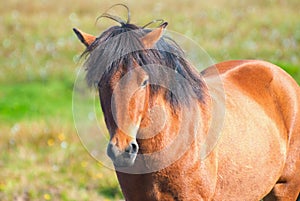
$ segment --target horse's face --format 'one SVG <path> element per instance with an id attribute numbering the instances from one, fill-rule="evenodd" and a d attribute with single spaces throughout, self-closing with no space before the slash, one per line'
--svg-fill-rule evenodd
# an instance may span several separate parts
<path id="1" fill-rule="evenodd" d="M 113 161 L 115 166 L 129 166 L 133 165 L 137 155 L 139 147 L 136 140 L 136 136 L 142 119 L 148 106 L 149 94 L 149 87 L 148 80 L 149 78 L 146 72 L 135 63 L 133 69 L 125 73 L 121 67 L 115 74 L 114 74 L 106 85 L 99 88 L 101 103 L 105 117 L 106 123 L 110 133 L 110 141 L 107 148 L 107 154 Z"/>
<path id="2" fill-rule="evenodd" d="M 148 81 L 150 76 L 138 64 L 134 59 L 128 63 L 121 64 L 115 72 L 109 77 L 107 81 L 99 86 L 100 101 L 105 118 L 106 125 L 110 134 L 110 141 L 107 148 L 107 154 L 112 160 L 115 166 L 122 167 L 132 166 L 134 163 L 138 153 L 139 147 L 136 138 L 142 120 L 148 108 L 148 105 L 150 90 Z M 152 47 L 160 38 L 167 23 L 164 23 L 158 28 L 148 33 L 140 39 L 141 42 L 146 49 Z M 74 30 L 80 40 L 88 47 L 92 44 L 96 37 L 90 35 L 75 29 Z"/>

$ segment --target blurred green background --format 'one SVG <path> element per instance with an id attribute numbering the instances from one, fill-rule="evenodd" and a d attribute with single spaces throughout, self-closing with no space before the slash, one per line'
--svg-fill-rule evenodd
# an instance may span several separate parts
<path id="1" fill-rule="evenodd" d="M 81 63 L 79 57 L 84 48 L 72 32 L 72 27 L 77 27 L 87 32 L 98 35 L 106 28 L 114 23 L 105 19 L 95 24 L 96 18 L 112 5 L 116 3 L 124 3 L 131 8 L 131 22 L 143 25 L 154 19 L 162 18 L 169 22 L 168 30 L 179 32 L 200 44 L 216 62 L 235 59 L 260 59 L 269 61 L 280 66 L 300 82 L 300 23 L 299 16 L 300 4 L 299 0 L 236 0 L 228 1 L 222 0 L 200 1 L 193 0 L 179 1 L 132 1 L 88 0 L 84 1 L 70 0 L 57 1 L 39 0 L 12 0 L 0 2 L 0 14 L 0 119 L 0 200 L 91 200 L 118 200 L 122 198 L 114 172 L 104 167 L 90 156 L 81 144 L 75 130 L 72 118 L 72 97 L 73 83 Z"/>

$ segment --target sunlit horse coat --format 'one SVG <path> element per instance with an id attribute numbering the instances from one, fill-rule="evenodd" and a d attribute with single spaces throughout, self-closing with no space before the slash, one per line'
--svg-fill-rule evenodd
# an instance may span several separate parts
<path id="1" fill-rule="evenodd" d="M 171 55 L 166 55 L 162 48 L 168 48 L 180 52 L 180 48 L 162 36 L 166 23 L 151 32 L 148 30 L 129 23 L 121 23 L 121 26 L 111 27 L 97 38 L 76 29 L 73 29 L 81 41 L 86 45 L 89 56 L 86 63 L 87 71 L 87 79 L 90 84 L 96 83 L 99 89 L 101 104 L 104 113 L 107 126 L 111 136 L 108 152 L 116 167 L 118 177 L 125 199 L 129 201 L 180 200 L 217 200 L 222 201 L 237 200 L 250 201 L 263 199 L 268 200 L 296 200 L 300 190 L 300 89 L 296 82 L 286 73 L 275 65 L 262 61 L 231 61 L 223 62 L 209 68 L 198 74 L 191 64 L 185 60 L 184 55 L 180 53 L 181 59 Z M 190 82 L 191 88 L 182 93 L 194 93 L 194 97 L 188 99 L 187 103 L 176 103 L 166 89 L 153 87 L 146 81 L 153 79 L 152 70 L 142 67 L 150 62 L 167 66 L 183 76 Z M 185 145 L 185 138 L 193 141 L 181 156 L 170 165 L 156 171 L 142 174 L 124 173 L 119 166 L 125 166 L 129 169 L 135 170 L 142 164 L 147 166 L 147 160 L 142 161 L 139 155 L 155 152 L 172 143 L 172 155 L 179 153 Z M 205 158 L 201 159 L 200 151 L 208 132 L 212 117 L 211 105 L 215 102 L 221 101 L 224 97 L 224 121 L 218 122 L 223 125 L 218 140 L 210 153 Z M 124 41 L 138 45 L 141 51 L 127 54 L 109 67 L 103 79 L 99 73 L 104 60 L 108 60 L 105 50 L 98 48 L 105 43 L 111 52 L 125 51 L 128 46 L 123 46 Z M 158 106 L 165 109 L 165 124 L 158 134 L 147 139 L 138 139 L 138 135 L 148 135 L 147 131 L 142 131 L 151 121 L 153 125 L 161 125 L 160 115 L 154 117 L 150 113 L 151 109 Z M 180 144 L 171 142 L 179 132 L 179 125 L 184 125 L 182 129 L 185 134 Z M 216 79 L 221 79 L 224 90 L 224 95 L 214 84 Z M 169 158 L 167 153 L 164 158 L 154 158 L 156 163 L 163 163 Z M 117 86 L 121 79 L 125 75 L 130 77 L 124 81 L 121 90 Z M 120 35 L 119 40 L 114 45 L 113 38 Z M 129 32 L 126 36 L 132 38 L 122 38 L 121 33 Z M 194 128 L 195 123 L 200 125 L 196 132 Z M 123 107 L 127 99 L 129 106 Z M 135 89 L 134 93 L 128 94 L 131 89 Z M 161 50 L 152 50 L 159 46 Z M 163 58 L 173 59 L 167 62 Z"/>

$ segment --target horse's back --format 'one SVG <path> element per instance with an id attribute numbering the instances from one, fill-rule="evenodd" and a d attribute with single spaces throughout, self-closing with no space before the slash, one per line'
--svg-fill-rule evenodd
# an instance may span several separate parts
<path id="1" fill-rule="evenodd" d="M 299 192 L 300 182 L 296 175 L 300 175 L 300 147 L 300 119 L 297 115 L 299 108 L 300 96 L 299 87 L 295 81 L 286 73 L 282 70 L 274 65 L 263 61 L 230 61 L 217 64 L 201 73 L 207 79 L 217 76 L 221 78 L 224 88 L 226 100 L 226 113 L 223 132 L 219 142 L 219 178 L 217 186 L 216 198 L 218 198 L 218 190 L 223 193 L 219 196 L 224 198 L 224 190 L 230 196 L 239 193 L 244 200 L 247 200 L 247 195 L 237 192 L 247 186 L 253 186 L 252 194 L 268 193 L 273 188 L 272 193 L 278 197 L 282 194 L 288 195 L 291 190 L 292 194 Z M 293 183 L 286 188 L 285 194 L 281 183 L 280 190 L 276 189 L 275 183 L 285 181 Z M 219 73 L 219 75 L 214 74 L 216 67 Z M 225 184 L 224 181 L 231 181 Z M 294 199 L 294 194 L 290 197 Z M 251 195 L 248 193 L 250 199 Z"/>

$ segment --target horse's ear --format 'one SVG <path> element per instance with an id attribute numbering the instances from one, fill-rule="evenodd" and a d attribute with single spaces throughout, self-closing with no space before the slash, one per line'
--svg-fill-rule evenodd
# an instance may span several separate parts
<path id="1" fill-rule="evenodd" d="M 73 30 L 77 36 L 80 41 L 87 47 L 91 45 L 96 39 L 96 37 L 92 35 L 86 33 L 78 29 L 74 28 L 73 29 Z"/>
<path id="2" fill-rule="evenodd" d="M 144 36 L 144 37 L 141 38 L 141 40 L 143 44 L 146 49 L 152 48 L 155 44 L 161 37 L 163 33 L 163 32 L 168 24 L 169 23 L 165 22 L 164 23 L 160 25 L 161 26 L 157 28 L 152 31 Z"/>

